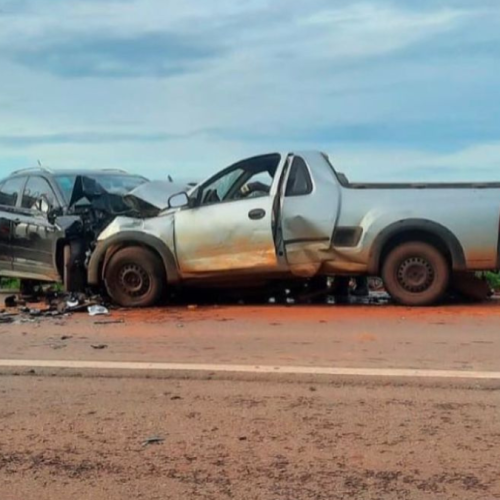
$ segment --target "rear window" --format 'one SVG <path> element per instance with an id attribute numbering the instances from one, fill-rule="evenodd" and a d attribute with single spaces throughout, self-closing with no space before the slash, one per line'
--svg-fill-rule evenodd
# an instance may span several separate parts
<path id="1" fill-rule="evenodd" d="M 27 177 L 16 177 L 11 179 L 6 180 L 0 188 L 0 205 L 15 207 L 19 198 L 21 194 L 21 190 L 23 187 Z"/>
<path id="2" fill-rule="evenodd" d="M 107 191 L 114 194 L 125 194 L 131 191 L 148 180 L 140 176 L 120 174 L 113 174 L 89 173 L 84 176 L 94 179 L 97 182 Z M 76 179 L 78 175 L 70 175 L 67 174 L 63 175 L 56 175 L 55 180 L 65 196 L 66 200 L 70 200 L 72 195 Z"/>
<path id="3" fill-rule="evenodd" d="M 291 169 L 286 188 L 285 194 L 287 197 L 296 196 L 303 196 L 311 193 L 313 188 L 312 182 L 307 165 L 302 158 L 297 156 L 293 160 Z"/>

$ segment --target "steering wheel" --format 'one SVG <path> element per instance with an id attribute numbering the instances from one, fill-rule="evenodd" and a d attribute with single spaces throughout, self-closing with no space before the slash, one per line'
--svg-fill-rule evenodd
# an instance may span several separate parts
<path id="1" fill-rule="evenodd" d="M 247 198 L 251 196 L 256 193 L 259 193 L 259 196 L 264 196 L 270 193 L 270 186 L 267 185 L 259 181 L 255 181 L 257 182 L 252 182 L 244 184 L 239 191 L 242 198 Z"/>

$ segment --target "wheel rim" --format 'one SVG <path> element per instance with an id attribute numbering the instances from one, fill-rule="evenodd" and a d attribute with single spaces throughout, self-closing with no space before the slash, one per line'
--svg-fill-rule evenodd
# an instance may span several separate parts
<path id="1" fill-rule="evenodd" d="M 412 293 L 420 293 L 429 289 L 435 281 L 435 274 L 433 266 L 425 259 L 420 257 L 413 257 L 405 260 L 399 266 L 397 273 L 397 279 L 400 286 L 406 291 Z"/>
<path id="2" fill-rule="evenodd" d="M 142 267 L 137 264 L 127 264 L 122 267 L 119 272 L 117 281 L 120 288 L 127 296 L 135 298 L 140 297 L 147 293 L 150 287 L 150 279 L 148 274 Z"/>

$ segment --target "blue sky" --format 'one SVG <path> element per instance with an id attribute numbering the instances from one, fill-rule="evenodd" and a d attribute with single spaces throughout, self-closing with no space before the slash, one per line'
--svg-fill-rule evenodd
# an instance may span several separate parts
<path id="1" fill-rule="evenodd" d="M 364 1 L 304 0 L 79 0 L 0 0 L 0 174 L 4 176 L 13 169 L 36 165 L 38 159 L 52 168 L 85 167 L 119 167 L 162 179 L 169 173 L 176 177 L 200 179 L 238 159 L 255 154 L 278 150 L 319 149 L 328 152 L 336 166 L 355 180 L 500 180 L 500 0 L 368 0 Z"/>

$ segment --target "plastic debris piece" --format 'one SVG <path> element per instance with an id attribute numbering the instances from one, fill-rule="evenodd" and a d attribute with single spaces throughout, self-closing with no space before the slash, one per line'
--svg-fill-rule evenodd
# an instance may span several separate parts
<path id="1" fill-rule="evenodd" d="M 142 446 L 144 447 L 148 446 L 152 444 L 160 444 L 164 442 L 165 440 L 164 438 L 157 436 L 153 436 L 146 439 L 142 442 Z"/>
<path id="2" fill-rule="evenodd" d="M 100 305 L 93 305 L 88 307 L 88 312 L 90 316 L 104 315 L 108 315 L 109 314 L 109 310 L 105 307 Z"/>
<path id="3" fill-rule="evenodd" d="M 93 349 L 100 350 L 106 349 L 109 346 L 105 344 L 92 344 L 91 346 Z"/>
<path id="4" fill-rule="evenodd" d="M 7 314 L 1 314 L 0 317 L 0 323 L 12 323 L 14 320 L 15 319 L 13 315 Z"/>

